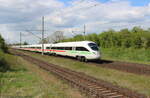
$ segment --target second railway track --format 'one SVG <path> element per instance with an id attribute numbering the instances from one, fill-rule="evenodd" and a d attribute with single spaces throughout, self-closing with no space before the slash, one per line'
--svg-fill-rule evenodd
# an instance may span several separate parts
<path id="1" fill-rule="evenodd" d="M 70 70 L 70 69 L 65 68 L 52 64 L 48 63 L 38 59 L 32 57 L 28 55 L 26 55 L 21 52 L 19 52 L 15 50 L 13 50 L 13 54 L 23 57 L 26 60 L 33 63 L 46 70 L 51 72 L 60 78 L 68 82 L 71 86 L 76 87 L 82 92 L 86 94 L 88 96 L 92 98 L 146 98 L 146 96 L 130 90 L 125 88 L 120 87 L 99 79 L 97 79 L 93 77 L 87 75 L 83 73 L 78 72 Z"/>
<path id="2" fill-rule="evenodd" d="M 122 71 L 136 74 L 141 75 L 145 75 L 149 76 L 150 74 L 150 66 L 149 65 L 141 64 L 132 63 L 124 62 L 115 61 L 111 61 L 101 60 L 103 61 L 95 62 L 91 62 L 88 64 L 95 65 L 101 67 L 109 68 L 118 70 Z"/>
<path id="3" fill-rule="evenodd" d="M 135 74 L 139 75 L 143 75 L 150 76 L 150 65 L 143 64 L 133 63 L 126 62 L 116 61 L 106 60 L 100 59 L 102 60 L 94 61 L 89 61 L 88 63 L 89 65 L 101 67 L 113 69 L 126 72 Z M 79 62 L 75 59 L 70 57 L 64 56 L 57 56 L 57 58 L 62 58 L 69 59 Z M 51 56 L 50 54 L 49 56 Z"/>
<path id="4" fill-rule="evenodd" d="M 126 72 L 135 74 L 139 75 L 143 75 L 150 76 L 150 65 L 143 64 L 133 63 L 126 62 L 116 61 L 106 60 L 100 59 L 102 60 L 94 61 L 89 61 L 88 64 L 91 65 L 97 66 L 100 67 L 108 68 L 117 70 Z M 62 58 L 74 60 L 78 62 L 76 59 L 70 57 L 62 56 L 58 56 L 58 58 Z"/>

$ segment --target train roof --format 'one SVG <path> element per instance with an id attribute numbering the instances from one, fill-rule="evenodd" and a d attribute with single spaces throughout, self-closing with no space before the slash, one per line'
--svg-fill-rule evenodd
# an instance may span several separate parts
<path id="1" fill-rule="evenodd" d="M 44 46 L 83 46 L 88 44 L 89 43 L 95 43 L 91 41 L 77 41 L 75 42 L 64 42 L 52 44 L 44 44 Z M 33 45 L 23 45 L 20 47 L 42 47 L 42 44 L 35 44 Z"/>
<path id="2" fill-rule="evenodd" d="M 89 43 L 95 43 L 91 41 L 77 41 L 75 42 L 65 42 L 53 44 L 45 44 L 45 46 L 50 46 L 48 45 L 57 46 L 77 46 L 75 45 L 79 46 L 83 46 L 88 44 Z"/>

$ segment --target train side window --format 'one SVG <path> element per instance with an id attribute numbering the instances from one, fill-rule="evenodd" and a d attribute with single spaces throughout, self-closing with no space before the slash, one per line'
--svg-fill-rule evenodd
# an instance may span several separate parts
<path id="1" fill-rule="evenodd" d="M 64 47 L 58 47 L 58 50 L 64 50 Z"/>
<path id="2" fill-rule="evenodd" d="M 50 49 L 50 47 L 46 47 L 46 49 Z"/>
<path id="3" fill-rule="evenodd" d="M 66 47 L 61 47 L 61 50 L 64 50 L 65 48 Z"/>
<path id="4" fill-rule="evenodd" d="M 57 47 L 53 47 L 50 49 L 57 49 Z"/>
<path id="5" fill-rule="evenodd" d="M 58 50 L 61 50 L 61 47 L 57 47 Z"/>
<path id="6" fill-rule="evenodd" d="M 36 47 L 37 49 L 41 49 L 41 47 Z"/>
<path id="7" fill-rule="evenodd" d="M 89 51 L 89 50 L 83 47 L 76 47 L 76 50 L 79 51 Z"/>
<path id="8" fill-rule="evenodd" d="M 61 48 L 57 47 L 55 48 L 58 50 Z"/>
<path id="9" fill-rule="evenodd" d="M 53 49 L 54 49 L 54 47 L 50 48 Z"/>
<path id="10" fill-rule="evenodd" d="M 72 47 L 65 47 L 65 50 L 72 50 Z"/>

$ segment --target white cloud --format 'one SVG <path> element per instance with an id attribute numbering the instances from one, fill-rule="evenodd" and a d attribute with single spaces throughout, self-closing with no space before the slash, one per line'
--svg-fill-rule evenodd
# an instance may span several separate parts
<path id="1" fill-rule="evenodd" d="M 83 30 L 83 25 L 86 24 L 88 33 L 92 32 L 96 32 L 98 33 L 101 31 L 106 30 L 111 28 L 116 29 L 126 28 L 130 28 L 134 26 L 141 26 L 147 29 L 149 24 L 150 26 L 150 5 L 146 6 L 132 6 L 130 2 L 126 0 L 111 0 L 107 2 L 103 3 L 99 2 L 95 0 L 78 0 L 70 1 L 67 6 L 63 3 L 57 0 L 38 0 L 34 1 L 28 0 L 0 0 L 0 12 L 1 10 L 0 17 L 0 18 L 4 20 L 0 20 L 0 25 L 6 29 L 0 30 L 0 31 L 5 32 L 14 32 L 11 36 L 12 41 L 13 40 L 19 40 L 18 37 L 16 38 L 18 35 L 15 30 L 18 29 L 22 30 L 27 28 L 32 29 L 41 28 L 40 23 L 41 25 L 41 17 L 45 15 L 46 21 L 46 29 L 51 30 L 47 32 L 49 36 L 51 32 L 53 32 L 57 30 L 63 30 L 67 33 L 66 34 L 64 34 L 69 36 L 72 29 L 75 30 L 82 32 Z M 7 34 L 9 37 L 9 33 L 5 33 L 1 34 L 7 39 L 6 36 Z"/>
<path id="2" fill-rule="evenodd" d="M 52 13 L 54 14 L 50 14 L 49 20 L 53 20 L 51 21 L 54 26 L 60 25 L 60 26 L 62 25 L 68 29 L 76 27 L 83 27 L 84 24 L 87 24 L 89 32 L 98 32 L 111 28 L 117 29 L 127 27 L 127 28 L 132 27 L 137 25 L 141 25 L 144 27 L 144 23 L 147 24 L 146 20 L 147 21 L 149 21 L 150 14 L 150 6 L 146 6 L 140 7 L 136 6 L 132 6 L 130 2 L 126 0 L 117 0 L 104 3 L 98 2 L 99 1 L 90 0 L 82 2 L 80 1 L 82 0 L 78 0 L 71 2 L 70 6 L 63 9 L 63 11 Z M 146 25 L 145 25 L 146 28 L 148 26 Z M 94 6 L 95 5 L 97 6 Z"/>

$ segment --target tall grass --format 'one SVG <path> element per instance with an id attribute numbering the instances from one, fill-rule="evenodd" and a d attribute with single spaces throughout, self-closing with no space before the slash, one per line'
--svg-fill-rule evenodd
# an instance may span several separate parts
<path id="1" fill-rule="evenodd" d="M 112 59 L 124 61 L 129 61 L 134 62 L 145 63 L 150 64 L 150 49 L 140 49 L 126 48 L 101 48 L 102 57 L 106 59 Z"/>

